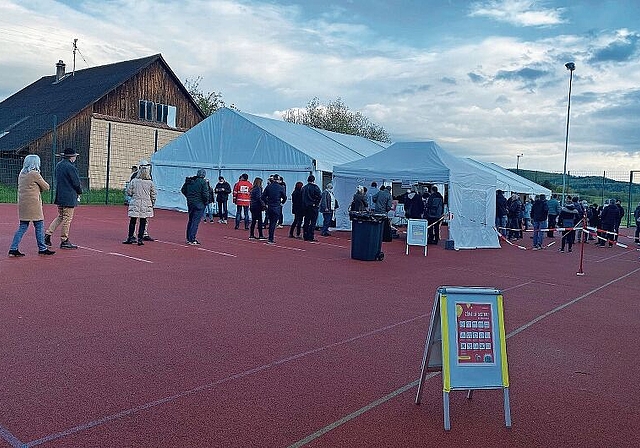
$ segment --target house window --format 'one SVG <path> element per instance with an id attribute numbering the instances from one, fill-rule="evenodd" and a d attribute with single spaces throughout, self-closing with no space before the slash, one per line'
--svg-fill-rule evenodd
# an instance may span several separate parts
<path id="1" fill-rule="evenodd" d="M 156 104 L 156 121 L 165 123 L 171 127 L 176 127 L 176 107 L 164 104 Z"/>
<path id="2" fill-rule="evenodd" d="M 139 118 L 142 120 L 153 120 L 154 102 L 145 100 L 139 100 Z"/>
<path id="3" fill-rule="evenodd" d="M 176 122 L 177 108 L 174 106 L 158 103 L 146 100 L 139 100 L 139 118 L 142 120 L 154 121 L 166 123 L 170 127 L 176 127 Z"/>

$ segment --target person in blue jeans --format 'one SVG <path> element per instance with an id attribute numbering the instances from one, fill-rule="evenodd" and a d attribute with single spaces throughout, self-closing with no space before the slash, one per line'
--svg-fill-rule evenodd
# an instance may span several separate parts
<path id="1" fill-rule="evenodd" d="M 549 210 L 545 194 L 536 195 L 533 205 L 531 207 L 531 219 L 533 223 L 533 250 L 538 250 L 542 248 L 544 234 L 543 230 L 547 228 L 548 211 Z"/>
<path id="2" fill-rule="evenodd" d="M 21 257 L 25 255 L 19 251 L 19 245 L 28 228 L 30 222 L 33 222 L 38 250 L 39 255 L 52 255 L 56 252 L 48 249 L 45 243 L 44 230 L 44 219 L 41 195 L 42 192 L 49 190 L 50 186 L 42 177 L 40 173 L 40 159 L 38 155 L 27 155 L 23 163 L 23 167 L 20 172 L 18 178 L 18 204 L 19 226 L 13 238 L 8 255 L 12 257 Z"/>
<path id="3" fill-rule="evenodd" d="M 329 229 L 331 223 L 334 218 L 335 211 L 339 206 L 338 202 L 333 193 L 333 187 L 332 183 L 328 183 L 325 189 L 322 193 L 321 199 L 319 207 L 321 212 L 323 216 L 323 224 L 321 234 L 323 236 L 330 236 Z"/>
<path id="4" fill-rule="evenodd" d="M 205 181 L 206 172 L 203 168 L 197 171 L 197 175 L 192 177 L 187 177 L 181 189 L 182 194 L 186 197 L 189 217 L 186 232 L 187 244 L 192 245 L 200 245 L 196 237 L 200 221 L 201 221 L 204 214 L 204 210 L 209 198 L 209 192 L 207 184 Z"/>

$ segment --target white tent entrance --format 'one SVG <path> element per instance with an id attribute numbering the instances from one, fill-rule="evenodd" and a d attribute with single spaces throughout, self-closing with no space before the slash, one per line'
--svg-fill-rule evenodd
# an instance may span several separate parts
<path id="1" fill-rule="evenodd" d="M 247 173 L 251 182 L 257 176 L 266 181 L 270 174 L 277 173 L 285 179 L 289 199 L 297 181 L 307 184 L 307 177 L 312 173 L 316 178 L 316 183 L 322 188 L 323 178 L 329 178 L 334 166 L 363 158 L 386 148 L 384 145 L 364 138 L 315 129 L 307 126 L 270 119 L 223 108 L 165 146 L 151 157 L 154 179 L 158 192 L 156 207 L 175 210 L 186 210 L 186 200 L 179 191 L 186 177 L 195 175 L 199 168 L 207 170 L 207 176 L 214 185 L 219 175 L 223 175 L 232 187 L 242 173 Z M 290 202 L 283 207 L 285 223 L 292 222 Z M 235 208 L 229 199 L 229 215 L 235 214 Z"/>
<path id="2" fill-rule="evenodd" d="M 453 240 L 456 249 L 487 248 L 500 248 L 497 235 L 494 229 L 496 176 L 484 170 L 479 169 L 468 162 L 449 153 L 432 141 L 395 143 L 388 148 L 366 158 L 334 167 L 334 191 L 341 206 L 336 215 L 337 227 L 341 229 L 350 229 L 350 223 L 347 209 L 357 185 L 368 186 L 372 181 L 414 183 L 419 182 L 448 185 L 448 205 L 452 218 L 449 222 L 449 237 Z"/>

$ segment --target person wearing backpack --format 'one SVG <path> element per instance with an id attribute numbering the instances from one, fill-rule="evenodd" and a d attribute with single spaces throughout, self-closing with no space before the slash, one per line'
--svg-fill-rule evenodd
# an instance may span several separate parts
<path id="1" fill-rule="evenodd" d="M 431 194 L 427 200 L 425 214 L 428 221 L 428 237 L 427 244 L 439 244 L 439 231 L 441 219 L 444 213 L 444 201 L 443 197 L 436 186 L 431 186 Z"/>

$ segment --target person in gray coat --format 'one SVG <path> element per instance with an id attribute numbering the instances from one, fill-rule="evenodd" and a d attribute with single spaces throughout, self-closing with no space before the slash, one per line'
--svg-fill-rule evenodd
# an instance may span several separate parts
<path id="1" fill-rule="evenodd" d="M 51 236 L 58 227 L 61 226 L 61 241 L 60 248 L 65 249 L 77 249 L 79 246 L 72 244 L 69 240 L 69 232 L 74 213 L 74 209 L 77 204 L 82 191 L 78 171 L 74 164 L 73 164 L 79 154 L 74 150 L 70 148 L 66 148 L 62 154 L 58 154 L 63 158 L 55 167 L 55 175 L 56 183 L 54 203 L 58 206 L 58 216 L 50 225 L 45 234 L 45 244 L 51 247 Z"/>
<path id="2" fill-rule="evenodd" d="M 379 192 L 374 195 L 372 199 L 374 203 L 374 213 L 379 214 L 387 214 L 391 210 L 393 205 L 392 203 L 393 201 L 392 196 L 390 191 L 391 187 L 389 186 L 385 187 L 383 186 L 379 191 Z"/>
<path id="3" fill-rule="evenodd" d="M 151 177 L 149 167 L 145 166 L 141 166 L 138 172 L 137 177 L 131 180 L 127 188 L 127 194 L 131 197 L 128 210 L 128 215 L 130 219 L 127 240 L 123 241 L 123 244 L 132 244 L 136 242 L 134 235 L 137 219 L 140 219 L 137 242 L 139 246 L 145 244 L 143 243 L 147 219 L 153 217 L 153 208 L 155 204 L 156 196 L 156 189 Z"/>

